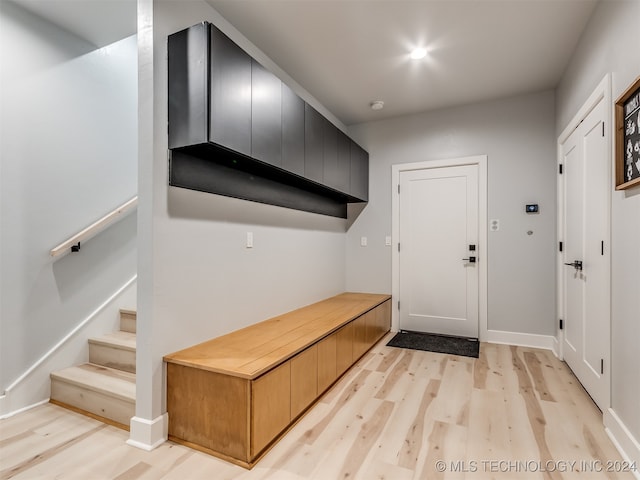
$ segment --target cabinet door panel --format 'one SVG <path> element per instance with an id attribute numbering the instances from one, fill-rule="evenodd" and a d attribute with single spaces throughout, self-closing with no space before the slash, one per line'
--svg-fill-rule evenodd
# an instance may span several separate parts
<path id="1" fill-rule="evenodd" d="M 388 300 L 376 308 L 377 324 L 378 330 L 378 339 L 385 335 L 390 329 L 391 317 L 391 302 L 392 301 Z"/>
<path id="2" fill-rule="evenodd" d="M 332 123 L 325 119 L 323 133 L 323 183 L 327 186 L 336 189 L 339 180 L 338 163 L 338 130 Z"/>
<path id="3" fill-rule="evenodd" d="M 305 143 L 305 102 L 292 91 L 289 87 L 283 83 L 281 84 L 282 106 L 282 168 L 288 171 L 304 177 Z"/>
<path id="4" fill-rule="evenodd" d="M 367 342 L 367 327 L 366 322 L 367 318 L 366 315 L 361 315 L 361 316 L 352 321 L 354 327 L 353 340 L 353 362 L 355 363 L 366 351 L 368 347 Z"/>
<path id="5" fill-rule="evenodd" d="M 377 342 L 378 336 L 379 327 L 377 325 L 377 321 L 378 319 L 375 308 L 364 314 L 365 320 L 366 329 L 365 338 L 365 344 L 367 350 Z"/>
<path id="6" fill-rule="evenodd" d="M 368 153 L 355 143 L 356 142 L 351 141 L 350 157 L 350 194 L 360 200 L 364 201 L 368 201 Z"/>
<path id="7" fill-rule="evenodd" d="M 290 424 L 291 380 L 291 374 L 290 361 L 283 364 L 270 371 L 252 382 L 251 453 L 252 458 L 258 454 L 281 432 Z"/>
<path id="8" fill-rule="evenodd" d="M 189 145 L 206 143 L 208 139 L 208 112 L 209 94 L 207 78 L 208 30 L 206 25 L 202 23 L 168 36 L 168 105 L 169 137 L 168 144 L 169 148 L 177 148 Z"/>
<path id="9" fill-rule="evenodd" d="M 251 155 L 251 57 L 215 27 L 211 26 L 210 32 L 210 112 L 209 141 L 249 156 Z"/>
<path id="10" fill-rule="evenodd" d="M 337 343 L 337 334 L 335 333 L 323 339 L 317 344 L 318 350 L 318 386 L 317 390 L 319 395 L 323 392 L 334 382 L 337 377 L 337 369 L 336 365 L 337 359 L 337 353 L 336 349 Z"/>
<path id="11" fill-rule="evenodd" d="M 353 321 L 340 328 L 336 333 L 336 370 L 338 377 L 346 371 L 352 366 L 354 360 L 353 355 L 354 329 Z"/>
<path id="12" fill-rule="evenodd" d="M 252 63 L 251 116 L 251 149 L 253 158 L 279 167 L 282 162 L 282 82 L 253 59 Z"/>
<path id="13" fill-rule="evenodd" d="M 337 170 L 332 187 L 341 192 L 346 193 L 350 193 L 350 177 L 351 173 L 350 171 L 351 155 L 350 150 L 351 140 L 342 132 L 338 130 Z"/>
<path id="14" fill-rule="evenodd" d="M 323 183 L 323 164 L 324 160 L 323 153 L 323 145 L 324 123 L 326 121 L 322 115 L 309 105 L 305 103 L 305 177 L 319 183 Z"/>
<path id="15" fill-rule="evenodd" d="M 316 344 L 299 353 L 290 360 L 291 364 L 291 419 L 295 418 L 311 404 L 316 399 L 317 395 L 318 361 L 318 350 Z"/>

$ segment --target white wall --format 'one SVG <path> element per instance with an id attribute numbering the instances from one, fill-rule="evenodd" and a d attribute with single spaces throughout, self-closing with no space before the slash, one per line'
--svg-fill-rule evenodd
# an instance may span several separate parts
<path id="1" fill-rule="evenodd" d="M 488 154 L 488 218 L 500 220 L 500 231 L 488 233 L 488 329 L 528 334 L 555 335 L 555 223 L 556 215 L 554 125 L 554 92 L 543 92 L 499 101 L 448 109 L 352 126 L 350 131 L 370 153 L 370 203 L 349 229 L 347 237 L 347 290 L 391 292 L 391 247 L 384 246 L 384 237 L 391 234 L 391 166 L 396 164 Z M 526 203 L 539 203 L 540 215 L 528 215 L 523 212 Z M 360 236 L 368 236 L 368 247 L 360 247 Z M 526 235 L 532 229 L 533 235 Z"/>
<path id="2" fill-rule="evenodd" d="M 640 274 L 640 187 L 616 193 L 612 188 L 612 363 L 612 409 L 635 439 L 635 460 L 640 462 L 640 416 L 640 379 L 638 355 L 638 343 L 640 339 L 640 311 L 638 307 Z M 610 72 L 612 78 L 612 93 L 615 100 L 640 74 L 640 0 L 624 1 L 599 2 L 557 90 L 557 134 L 561 132 L 605 75 Z"/>
<path id="3" fill-rule="evenodd" d="M 0 339 L 0 393 L 98 306 L 136 274 L 136 215 L 132 215 L 83 245 L 80 253 L 66 256 L 55 262 L 49 256 L 50 249 L 137 193 L 137 138 L 136 41 L 133 37 L 95 51 L 88 43 L 23 10 L 11 2 L 1 1 L 0 5 L 1 85 L 0 166 L 1 170 Z"/>
<path id="4" fill-rule="evenodd" d="M 132 421 L 131 442 L 139 446 L 152 445 L 159 440 L 148 421 L 158 422 L 165 409 L 165 388 L 162 356 L 175 351 L 344 291 L 345 283 L 345 220 L 182 189 L 168 186 L 167 151 L 167 82 L 166 44 L 168 35 L 202 21 L 211 21 L 268 67 L 282 74 L 270 61 L 203 1 L 181 2 L 180 1 L 139 1 L 142 22 L 139 27 L 141 74 L 140 95 L 140 172 L 139 240 L 146 250 L 140 249 L 138 287 L 139 291 L 138 314 L 139 337 L 146 339 L 138 348 L 136 417 Z M 254 249 L 244 248 L 247 231 L 254 233 Z"/>

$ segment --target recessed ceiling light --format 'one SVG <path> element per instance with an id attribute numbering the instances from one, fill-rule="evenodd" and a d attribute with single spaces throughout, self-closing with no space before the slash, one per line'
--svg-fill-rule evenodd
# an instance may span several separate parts
<path id="1" fill-rule="evenodd" d="M 373 101 L 370 105 L 371 109 L 374 110 L 381 110 L 384 106 L 384 102 L 380 100 L 376 101 Z"/>
<path id="2" fill-rule="evenodd" d="M 425 57 L 427 53 L 426 49 L 422 48 L 415 48 L 411 53 L 410 55 L 412 59 L 416 60 L 421 59 Z"/>

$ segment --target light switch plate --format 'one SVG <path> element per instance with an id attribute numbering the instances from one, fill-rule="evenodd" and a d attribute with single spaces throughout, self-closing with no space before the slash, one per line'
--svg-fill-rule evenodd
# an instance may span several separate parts
<path id="1" fill-rule="evenodd" d="M 391 246 L 392 240 L 391 236 L 386 236 L 385 239 L 385 246 Z"/>
<path id="2" fill-rule="evenodd" d="M 254 242 L 253 236 L 253 232 L 247 232 L 246 239 L 246 248 L 253 248 L 253 240 Z"/>

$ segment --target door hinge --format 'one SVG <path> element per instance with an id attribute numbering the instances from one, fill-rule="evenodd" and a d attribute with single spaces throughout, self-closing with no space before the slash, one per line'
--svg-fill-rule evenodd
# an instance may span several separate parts
<path id="1" fill-rule="evenodd" d="M 559 329 L 562 330 L 563 330 L 563 320 L 561 319 L 559 319 Z"/>
<path id="2" fill-rule="evenodd" d="M 398 300 L 397 305 L 398 310 L 400 310 L 400 300 L 399 302 Z"/>
<path id="3" fill-rule="evenodd" d="M 400 252 L 400 243 L 398 243 L 398 252 Z"/>
<path id="4" fill-rule="evenodd" d="M 601 255 L 604 256 L 604 241 L 601 241 Z"/>
<path id="5" fill-rule="evenodd" d="M 563 174 L 563 164 L 559 164 L 559 174 Z"/>
<path id="6" fill-rule="evenodd" d="M 604 361 L 605 360 L 601 359 L 601 374 L 604 374 Z"/>
<path id="7" fill-rule="evenodd" d="M 602 122 L 602 135 L 604 138 L 605 134 L 605 122 Z"/>
<path id="8" fill-rule="evenodd" d="M 563 243 L 561 240 L 559 243 L 559 251 L 562 252 L 563 252 Z"/>
<path id="9" fill-rule="evenodd" d="M 400 184 L 397 185 L 397 191 L 399 195 L 400 193 Z"/>

